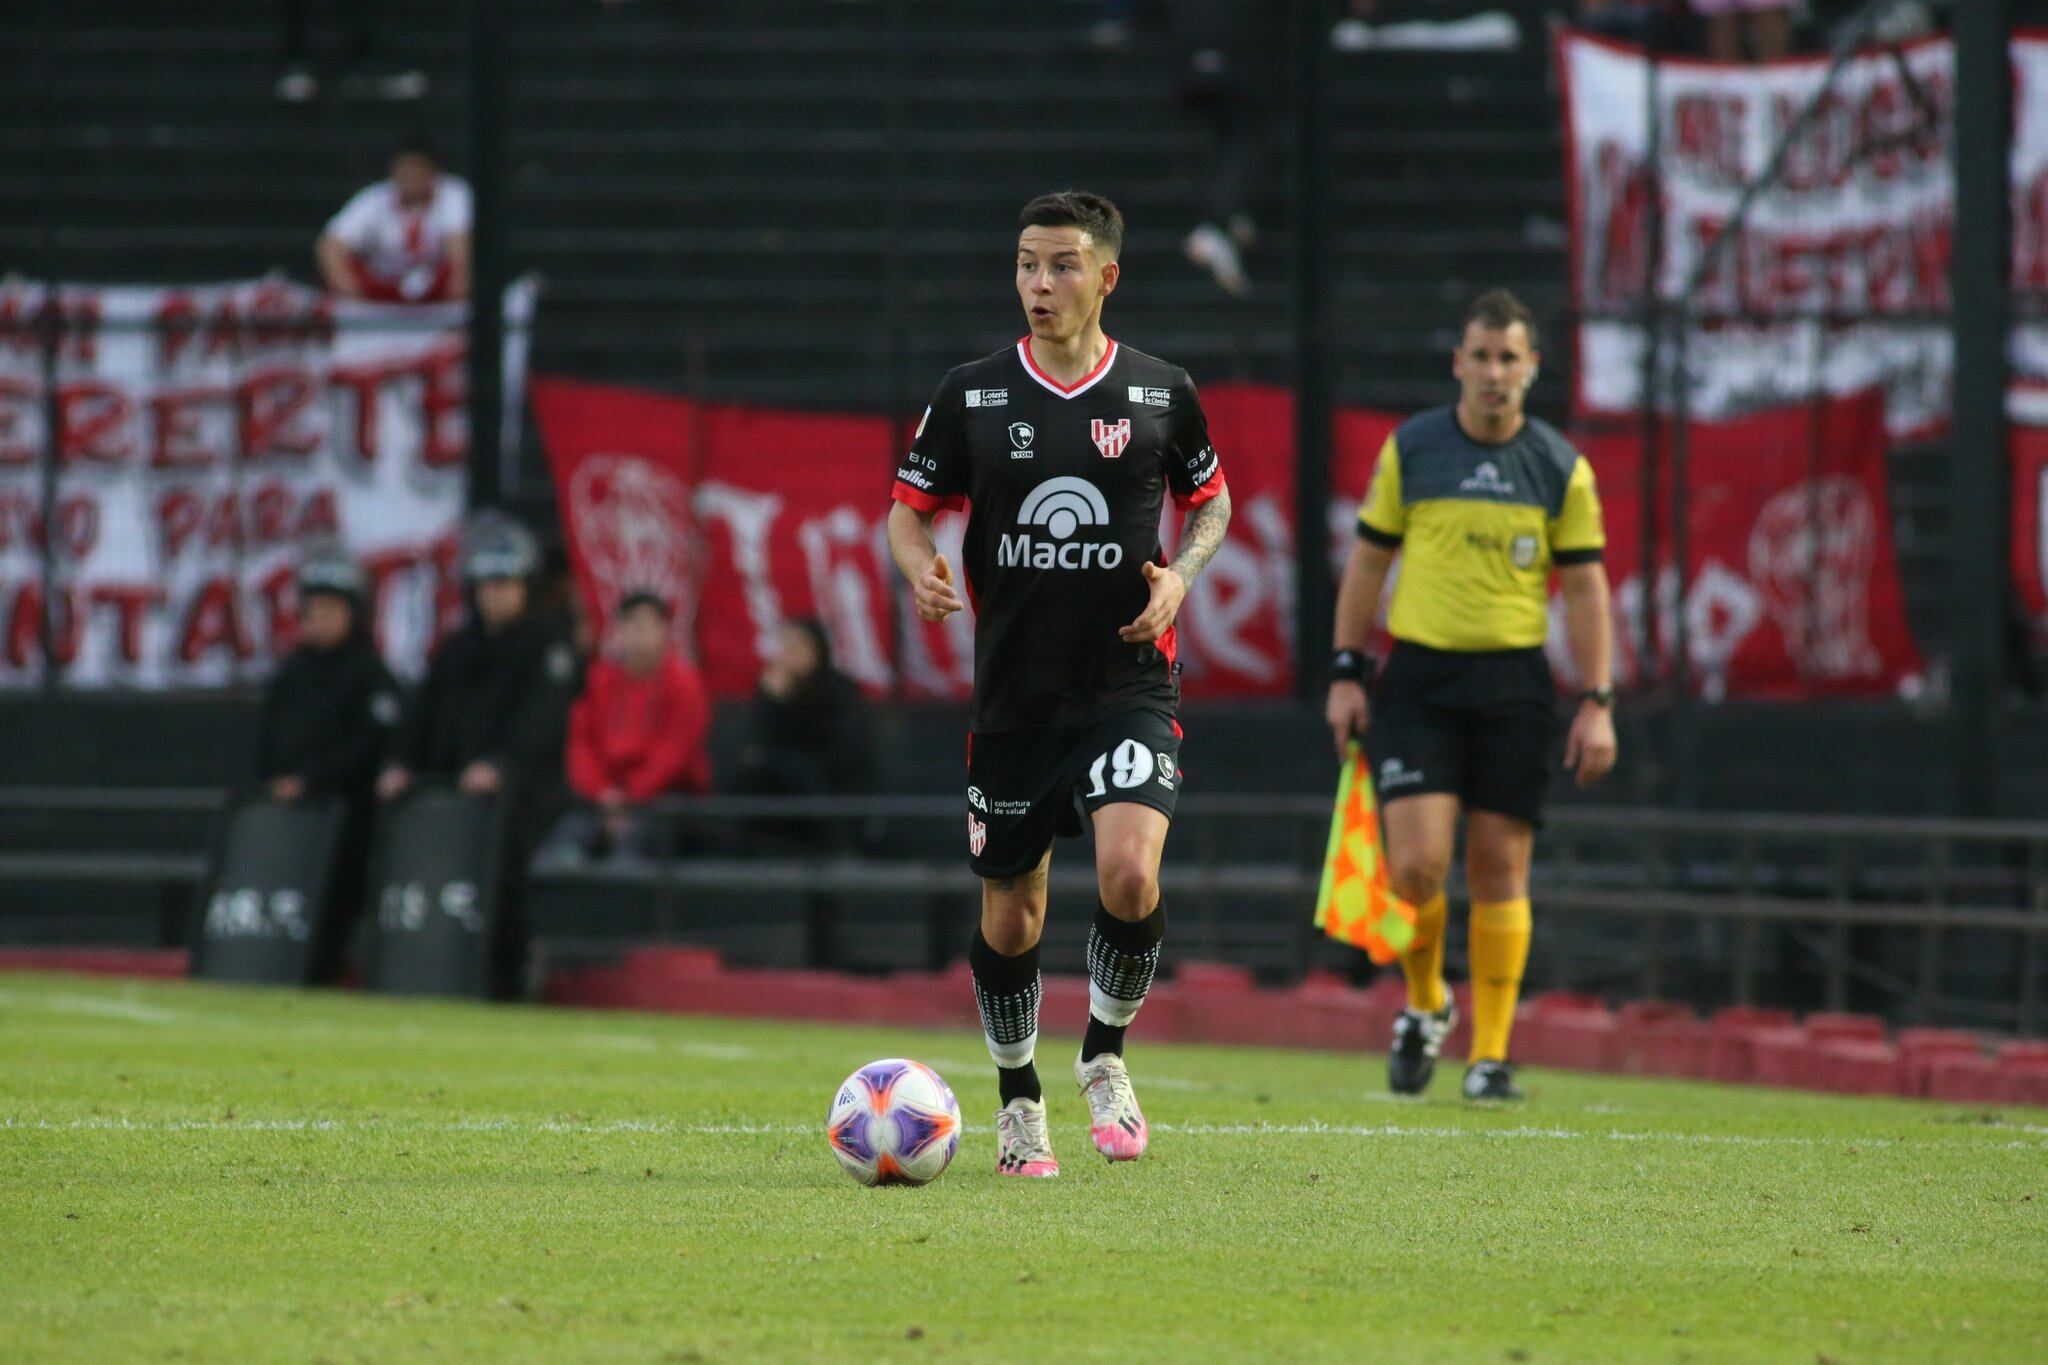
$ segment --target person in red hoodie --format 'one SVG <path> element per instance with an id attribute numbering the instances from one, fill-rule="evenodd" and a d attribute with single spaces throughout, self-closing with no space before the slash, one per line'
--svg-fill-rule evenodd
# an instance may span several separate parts
<path id="1" fill-rule="evenodd" d="M 615 613 L 606 656 L 592 663 L 583 692 L 571 710 L 566 760 L 570 785 L 581 805 L 567 817 L 554 842 L 562 853 L 601 857 L 616 853 L 648 857 L 660 850 L 659 825 L 644 807 L 667 794 L 708 792 L 712 782 L 707 742 L 712 710 L 700 672 L 670 647 L 670 608 L 658 595 L 642 590 L 625 595 Z"/>

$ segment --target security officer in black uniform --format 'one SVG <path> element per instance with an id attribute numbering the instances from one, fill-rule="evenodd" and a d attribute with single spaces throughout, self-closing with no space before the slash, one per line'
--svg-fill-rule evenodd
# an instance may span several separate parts
<path id="1" fill-rule="evenodd" d="M 502 999 L 524 995 L 528 940 L 524 903 L 526 864 L 565 804 L 563 756 L 568 710 L 575 694 L 577 668 L 573 647 L 552 618 L 534 608 L 532 579 L 541 566 L 538 543 L 527 529 L 502 513 L 484 512 L 474 518 L 465 537 L 463 567 L 473 606 L 467 621 L 437 648 L 405 722 L 393 762 L 379 778 L 377 794 L 390 801 L 422 777 L 446 781 L 468 795 L 502 799 L 506 822 L 498 901 L 498 939 L 493 946 L 492 989 Z"/>
<path id="2" fill-rule="evenodd" d="M 337 797 L 343 804 L 345 821 L 327 911 L 313 955 L 312 980 L 326 982 L 338 977 L 342 955 L 363 903 L 373 786 L 401 714 L 399 687 L 377 651 L 365 610 L 366 580 L 360 565 L 337 544 L 310 548 L 296 575 L 299 641 L 271 678 L 264 695 L 259 723 L 257 775 L 268 798 L 286 803 Z"/>

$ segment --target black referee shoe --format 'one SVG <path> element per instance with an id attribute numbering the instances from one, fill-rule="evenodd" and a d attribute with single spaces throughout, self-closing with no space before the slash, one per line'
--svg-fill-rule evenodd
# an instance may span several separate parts
<path id="1" fill-rule="evenodd" d="M 1388 1083 L 1395 1094 L 1419 1094 L 1430 1084 L 1440 1049 L 1457 1022 L 1456 1004 L 1447 1000 L 1444 1009 L 1431 1013 L 1405 1008 L 1396 1018 L 1388 1063 Z"/>
<path id="2" fill-rule="evenodd" d="M 1466 1099 L 1477 1101 L 1519 1101 L 1525 1098 L 1524 1093 L 1516 1084 L 1509 1064 L 1503 1061 L 1484 1060 L 1473 1064 L 1465 1075 L 1462 1092 Z"/>

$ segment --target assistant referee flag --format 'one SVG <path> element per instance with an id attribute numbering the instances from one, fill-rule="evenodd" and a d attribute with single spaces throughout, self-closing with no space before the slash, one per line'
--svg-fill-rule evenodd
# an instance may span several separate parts
<path id="1" fill-rule="evenodd" d="M 1393 893 L 1381 846 L 1377 805 L 1363 748 L 1355 741 L 1349 744 L 1341 773 L 1315 915 L 1315 924 L 1334 939 L 1365 950 L 1374 963 L 1389 964 L 1406 951 L 1415 938 L 1416 911 Z"/>

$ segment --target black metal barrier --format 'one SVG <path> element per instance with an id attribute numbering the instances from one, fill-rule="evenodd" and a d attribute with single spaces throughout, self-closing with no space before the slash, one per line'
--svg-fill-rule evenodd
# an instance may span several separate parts
<path id="1" fill-rule="evenodd" d="M 1713 813 L 1575 806 L 1556 809 L 1539 841 L 1533 891 L 1539 918 L 1531 985 L 1721 1002 L 1871 1009 L 1904 1021 L 1992 1027 L 2034 1035 L 2048 1023 L 2041 987 L 2048 936 L 2048 823 Z M 971 924 L 978 888 L 961 853 L 964 806 L 953 796 L 674 799 L 656 807 L 685 851 L 656 859 L 538 867 L 532 881 L 567 909 L 535 914 L 540 937 L 561 947 L 615 948 L 620 941 L 695 937 L 711 915 L 733 943 L 758 944 L 773 930 L 760 909 L 775 897 L 800 905 L 780 953 L 825 965 L 917 967 L 946 960 Z M 1189 796 L 1180 805 L 1162 879 L 1174 903 L 1176 954 L 1241 961 L 1275 977 L 1337 960 L 1308 922 L 1330 810 L 1326 796 Z M 372 910 L 460 934 L 493 904 L 486 874 L 496 863 L 471 852 L 468 879 L 446 861 L 448 847 L 420 847 L 421 875 L 380 878 Z M 0 852 L 0 881 L 49 878 L 202 880 L 205 860 L 80 852 Z M 211 792 L 80 792 L 0 788 L 0 809 L 217 810 L 223 797 Z M 881 827 L 894 837 L 818 842 L 818 852 L 746 855 L 744 831 L 761 821 Z M 846 960 L 849 931 L 867 932 L 848 906 L 878 899 L 910 908 L 907 935 L 874 940 L 886 959 Z M 1091 893 L 1093 878 L 1084 845 L 1062 844 L 1051 877 L 1055 899 Z M 597 901 L 624 896 L 632 911 L 601 925 Z"/>
<path id="2" fill-rule="evenodd" d="M 209 885 L 193 943 L 193 974 L 215 980 L 289 985 L 307 985 L 316 979 L 324 946 L 333 941 L 335 879 L 348 811 L 342 800 L 329 797 L 283 803 L 258 798 L 236 804 L 224 818 Z"/>
<path id="3" fill-rule="evenodd" d="M 416 789 L 379 810 L 371 861 L 370 902 L 372 913 L 367 935 L 366 978 L 372 989 L 395 994 L 485 997 L 492 987 L 492 952 L 499 914 L 500 871 L 505 821 L 501 802 L 434 788 Z"/>

